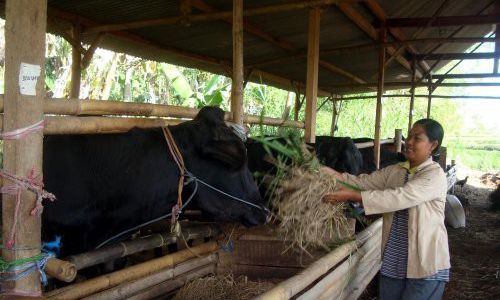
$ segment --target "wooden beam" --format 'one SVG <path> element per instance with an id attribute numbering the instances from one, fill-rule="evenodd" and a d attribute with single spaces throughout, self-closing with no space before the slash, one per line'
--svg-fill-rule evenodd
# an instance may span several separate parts
<path id="1" fill-rule="evenodd" d="M 383 23 L 387 20 L 387 16 L 384 10 L 376 0 L 366 0 L 365 4 L 381 23 Z M 407 38 L 403 31 L 398 28 L 388 28 L 389 32 L 397 39 L 395 40 L 402 41 L 407 40 Z M 386 60 L 386 66 L 397 56 L 402 54 L 403 49 L 399 48 Z M 402 44 L 410 53 L 414 55 L 420 52 L 411 44 Z M 422 62 L 421 65 L 425 72 L 429 70 L 429 67 L 426 62 Z"/>
<path id="2" fill-rule="evenodd" d="M 7 0 L 5 6 L 5 113 L 3 117 L 4 132 L 8 132 L 34 124 L 43 119 L 43 100 L 45 93 L 44 73 L 45 57 L 45 38 L 47 14 L 47 0 L 32 1 L 28 0 Z M 4 260 L 9 261 L 32 257 L 41 253 L 41 220 L 40 215 L 31 215 L 31 211 L 36 207 L 37 200 L 35 194 L 30 191 L 23 190 L 20 194 L 17 208 L 15 195 L 4 194 L 2 201 L 2 231 L 3 241 L 2 256 Z M 3 140 L 3 147 L 4 161 L 3 166 L 5 172 L 25 178 L 31 174 L 42 175 L 43 139 L 43 133 L 39 131 L 19 140 Z M 35 269 L 26 276 L 14 281 L 3 281 L 2 294 L 7 295 L 41 296 L 40 273 Z M 12 249 L 7 246 L 12 237 L 14 244 Z M 14 184 L 5 180 L 9 184 Z"/>
<path id="3" fill-rule="evenodd" d="M 321 12 L 319 8 L 314 8 L 309 11 L 308 40 L 307 74 L 306 96 L 305 135 L 305 142 L 310 143 L 315 143 L 315 138 L 316 114 L 317 98 L 319 61 L 319 50 L 320 28 L 320 18 Z"/>
<path id="4" fill-rule="evenodd" d="M 380 167 L 380 135 L 381 127 L 382 105 L 382 99 L 384 92 L 385 63 L 386 48 L 384 46 L 380 46 L 379 51 L 379 71 L 377 89 L 377 96 L 376 113 L 375 122 L 374 145 L 374 161 L 377 169 L 381 168 Z M 380 39 L 381 43 L 385 42 L 386 38 L 387 32 L 385 28 L 381 28 L 380 33 Z"/>
<path id="5" fill-rule="evenodd" d="M 354 3 L 362 0 L 311 0 L 309 1 L 303 1 L 272 5 L 250 8 L 246 8 L 243 13 L 245 17 L 283 12 L 295 10 L 306 9 L 313 7 L 325 6 L 340 3 Z M 171 17 L 162 18 L 151 20 L 146 20 L 122 23 L 118 24 L 111 24 L 89 27 L 87 32 L 106 32 L 126 30 L 148 27 L 166 25 L 175 25 L 183 20 L 183 16 L 173 16 Z M 219 12 L 215 12 L 200 14 L 194 14 L 189 16 L 189 23 L 213 21 L 232 17 L 232 11 L 221 11 Z"/>
<path id="6" fill-rule="evenodd" d="M 500 18 L 500 14 L 493 14 L 489 15 L 483 15 L 475 16 L 477 15 L 465 16 L 454 16 L 438 17 L 433 20 L 430 18 L 390 18 L 386 20 L 385 24 L 389 27 L 422 27 L 427 25 L 431 27 L 453 26 L 472 25 L 487 25 L 496 24 Z M 429 25 L 428 25 L 431 20 L 433 22 Z"/>
<path id="7" fill-rule="evenodd" d="M 499 58 L 499 54 L 494 52 L 484 52 L 480 53 L 437 53 L 419 54 L 414 56 L 418 60 L 455 60 L 478 59 L 488 59 Z"/>
<path id="8" fill-rule="evenodd" d="M 435 44 L 460 43 L 467 44 L 496 42 L 500 42 L 500 39 L 483 37 L 479 37 L 475 38 L 427 38 L 409 39 L 402 41 L 392 41 L 383 43 L 386 46 L 393 46 L 413 44 Z M 320 52 L 320 56 L 333 55 L 345 53 L 360 52 L 379 47 L 379 43 L 372 42 L 374 43 L 367 43 L 350 45 L 321 50 Z M 289 60 L 302 57 L 298 55 L 291 55 L 287 57 L 273 58 L 277 62 Z M 269 63 L 274 63 L 274 60 L 269 60 Z M 267 64 L 265 60 L 262 64 Z M 305 53 L 300 55 L 305 56 Z"/>
<path id="9" fill-rule="evenodd" d="M 227 60 L 223 60 L 208 56 L 190 52 L 167 46 L 145 39 L 137 35 L 128 32 L 116 31 L 108 34 L 131 42 L 146 47 L 150 47 L 164 52 L 170 55 L 177 56 L 190 61 L 208 64 L 220 68 L 219 74 L 224 74 L 223 70 L 223 66 L 232 66 L 231 62 Z M 292 91 L 294 88 L 290 83 L 290 79 L 254 68 L 253 69 L 251 78 L 257 83 L 262 82 L 262 80 L 268 81 L 272 85 L 278 86 Z M 68 22 L 73 23 L 78 19 L 82 26 L 88 27 L 101 25 L 98 22 L 73 14 L 53 8 L 49 8 L 48 13 L 51 18 Z M 318 92 L 320 96 L 327 96 L 331 95 L 331 91 L 320 88 Z M 301 85 L 305 87 L 305 83 L 300 83 Z"/>
<path id="10" fill-rule="evenodd" d="M 342 103 L 337 99 L 333 99 L 335 100 L 332 100 L 333 109 L 332 110 L 332 118 L 330 134 L 333 138 L 335 135 L 335 131 L 338 121 L 339 115 L 339 111 L 338 106 Z"/>
<path id="11" fill-rule="evenodd" d="M 365 17 L 358 12 L 350 5 L 346 3 L 340 3 L 337 5 L 341 12 L 352 21 L 363 31 L 370 37 L 375 41 L 379 41 L 379 36 L 378 32 Z M 408 60 L 401 56 L 402 55 L 397 55 L 395 59 L 399 62 L 398 63 L 411 72 L 411 66 Z M 393 55 L 397 50 L 393 47 L 387 47 L 387 54 Z M 421 77 L 423 75 L 417 70 L 417 76 Z"/>
<path id="12" fill-rule="evenodd" d="M 82 69 L 86 69 L 90 64 L 92 58 L 100 42 L 101 42 L 105 35 L 104 33 L 98 33 L 96 37 L 93 41 L 89 47 L 84 53 L 83 57 L 81 60 L 81 67 Z"/>
<path id="13" fill-rule="evenodd" d="M 500 86 L 500 82 L 454 82 L 452 83 L 433 83 L 432 86 L 435 87 L 470 87 L 472 86 L 483 87 Z M 365 84 L 345 84 L 331 85 L 328 87 L 334 90 L 343 89 L 353 89 L 358 88 L 356 89 L 362 88 L 369 89 L 375 87 L 377 87 L 377 83 L 372 82 Z M 388 87 L 395 89 L 398 88 L 407 88 L 411 86 L 411 82 L 385 82 L 383 86 Z M 417 87 L 427 87 L 429 84 L 425 82 L 416 82 L 415 85 Z"/>
<path id="14" fill-rule="evenodd" d="M 297 53 L 300 49 L 285 39 L 273 35 L 267 32 L 250 22 L 244 20 L 244 31 L 248 32 L 269 42 L 280 48 L 292 53 Z M 322 67 L 332 73 L 343 76 L 359 83 L 365 83 L 365 81 L 351 73 L 328 62 L 320 60 L 319 62 Z M 192 5 L 198 9 L 202 10 L 204 12 L 221 12 L 216 8 L 208 5 L 201 0 L 192 0 Z M 263 61 L 248 65 L 249 68 L 261 67 L 262 66 L 277 63 L 281 61 L 289 61 L 290 57 L 285 57 L 284 59 L 280 58 L 267 59 Z M 294 58 L 301 59 L 307 57 L 307 53 L 301 53 L 297 54 L 293 54 Z M 224 21 L 231 24 L 233 19 L 224 19 Z"/>
<path id="15" fill-rule="evenodd" d="M 72 54 L 71 77 L 71 83 L 70 98 L 74 98 L 78 99 L 80 94 L 81 74 L 81 69 L 82 54 L 79 50 L 79 46 L 72 46 Z M 81 32 L 81 28 L 79 24 L 77 24 L 72 26 L 72 37 L 75 42 L 79 45 L 81 45 L 81 38 L 80 36 Z"/>
<path id="16" fill-rule="evenodd" d="M 434 89 L 433 90 L 432 81 L 432 74 L 429 74 L 428 77 L 428 96 L 427 113 L 427 118 L 430 118 L 431 112 L 431 111 L 432 93 Z"/>
<path id="17" fill-rule="evenodd" d="M 500 77 L 500 74 L 490 73 L 475 73 L 471 74 L 433 74 L 433 78 L 436 79 L 465 79 L 484 78 L 496 78 Z"/>
<path id="18" fill-rule="evenodd" d="M 434 99 L 475 99 L 496 100 L 500 100 L 500 96 L 488 96 L 478 95 L 474 96 L 468 95 L 433 95 Z M 333 99 L 337 101 L 343 100 L 341 101 L 352 100 L 371 99 L 375 99 L 378 97 L 375 95 L 368 95 L 366 96 L 355 96 L 339 98 Z M 387 98 L 402 98 L 411 97 L 411 94 L 393 94 L 387 95 L 387 94 L 382 97 Z M 428 98 L 428 94 L 424 95 L 425 94 L 417 94 L 413 96 L 416 98 Z"/>
<path id="19" fill-rule="evenodd" d="M 413 60 L 412 65 L 413 70 L 412 74 L 411 83 L 412 83 L 410 91 L 410 104 L 408 120 L 408 127 L 407 136 L 409 136 L 411 128 L 413 124 L 414 105 L 415 95 L 415 83 L 417 79 L 416 76 L 415 72 L 416 66 L 416 62 L 417 61 Z"/>
<path id="20" fill-rule="evenodd" d="M 233 0 L 233 21 L 232 25 L 233 53 L 233 74 L 232 79 L 231 102 L 231 110 L 233 122 L 239 124 L 243 124 L 243 85 L 244 77 L 243 56 L 243 0 Z"/>
<path id="21" fill-rule="evenodd" d="M 493 72 L 498 74 L 499 72 L 499 67 L 500 47 L 500 41 L 499 37 L 500 31 L 500 17 L 498 20 L 497 18 L 497 22 L 495 25 L 495 36 L 497 39 L 495 44 L 495 48 L 494 52 L 496 53 L 496 58 L 494 59 Z M 496 1 L 495 1 L 493 14 L 495 14 L 500 15 L 500 1 L 498 0 Z"/>

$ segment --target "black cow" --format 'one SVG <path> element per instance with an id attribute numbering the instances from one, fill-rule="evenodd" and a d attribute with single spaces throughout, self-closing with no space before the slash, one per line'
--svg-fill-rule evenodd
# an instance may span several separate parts
<path id="1" fill-rule="evenodd" d="M 46 189 L 58 196 L 55 202 L 46 204 L 42 219 L 43 223 L 43 239 L 47 241 L 62 235 L 62 256 L 90 250 L 109 238 L 128 229 L 169 213 L 177 200 L 177 184 L 179 172 L 169 152 L 161 128 L 149 129 L 133 129 L 124 134 L 92 135 L 48 136 L 44 140 L 44 153 L 43 170 Z M 213 107 L 206 107 L 201 110 L 195 119 L 169 128 L 183 156 L 187 170 L 203 181 L 229 194 L 260 206 L 264 204 L 247 166 L 247 158 L 244 143 L 224 124 L 224 111 Z M 200 183 L 192 204 L 217 221 L 239 221 L 248 226 L 264 223 L 267 216 L 264 210 L 239 202 Z M 184 195 L 188 197 L 193 191 L 195 183 L 185 185 Z"/>
<path id="2" fill-rule="evenodd" d="M 334 169 L 340 172 L 346 172 L 355 175 L 359 175 L 362 169 L 363 163 L 362 155 L 355 145 L 352 139 L 348 137 L 316 136 L 315 150 L 317 156 L 321 163 Z"/>
<path id="3" fill-rule="evenodd" d="M 405 156 L 401 153 L 397 153 L 389 149 L 387 149 L 393 145 L 382 144 L 380 148 L 380 169 L 406 160 Z M 374 159 L 374 146 L 359 149 L 362 156 L 363 161 L 363 165 L 361 173 L 370 173 L 376 170 L 376 167 Z M 373 142 L 374 140 L 370 138 L 353 138 L 354 143 L 358 143 Z"/>
<path id="4" fill-rule="evenodd" d="M 316 144 L 310 144 L 321 163 L 342 172 L 347 172 L 351 174 L 358 175 L 361 169 L 363 163 L 362 156 L 350 138 L 346 137 L 341 138 L 325 136 L 316 136 Z M 248 165 L 251 172 L 267 173 L 272 172 L 274 165 L 265 158 L 268 154 L 262 143 L 257 140 L 248 139 L 246 143 L 249 161 Z M 286 146 L 287 144 L 285 138 L 277 138 L 272 141 L 276 141 Z M 270 149 L 273 156 L 280 155 L 277 151 Z"/>

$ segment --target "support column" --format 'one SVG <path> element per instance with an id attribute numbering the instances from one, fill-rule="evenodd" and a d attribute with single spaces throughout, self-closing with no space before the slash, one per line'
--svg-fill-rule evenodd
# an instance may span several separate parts
<path id="1" fill-rule="evenodd" d="M 500 49 L 500 42 L 499 38 L 500 30 L 500 23 L 495 24 L 495 39 L 496 37 L 495 46 L 495 51 L 494 49 L 495 55 L 493 70 L 493 73 L 499 74 L 499 69 Z M 494 5 L 493 15 L 494 14 L 500 14 L 500 0 L 497 0 Z"/>
<path id="2" fill-rule="evenodd" d="M 80 47 L 78 47 L 81 43 L 81 28 L 79 24 L 77 24 L 72 26 L 72 38 L 78 45 L 72 45 L 72 58 L 71 81 L 71 85 L 70 98 L 79 99 L 80 92 L 81 76 L 82 54 L 80 51 Z"/>
<path id="3" fill-rule="evenodd" d="M 335 99 L 333 101 L 332 99 L 333 106 L 332 115 L 332 119 L 330 135 L 333 137 L 335 136 L 335 128 L 337 123 L 338 117 L 338 112 L 337 105 L 339 102 L 339 100 Z"/>
<path id="4" fill-rule="evenodd" d="M 387 32 L 385 27 L 381 27 L 379 34 L 381 44 L 379 48 L 379 66 L 378 77 L 377 96 L 376 113 L 375 124 L 374 147 L 374 160 L 377 170 L 380 166 L 380 135 L 381 125 L 382 103 L 382 97 L 384 92 L 385 64 L 386 49 L 384 44 L 386 40 L 386 32 Z"/>
<path id="5" fill-rule="evenodd" d="M 3 127 L 5 132 L 35 124 L 43 118 L 44 81 L 45 39 L 47 12 L 47 0 L 32 1 L 28 0 L 7 0 L 5 4 L 5 45 L 5 89 Z M 27 191 L 22 191 L 15 229 L 14 246 L 13 250 L 6 249 L 6 245 L 15 220 L 16 196 L 3 194 L 2 209 L 3 259 L 10 261 L 34 256 L 40 253 L 41 243 L 41 217 L 29 215 L 36 203 L 35 194 Z M 37 175 L 42 173 L 43 132 L 39 131 L 19 140 L 4 140 L 4 171 L 25 178 L 33 168 Z M 3 294 L 22 294 L 32 296 L 41 295 L 40 275 L 36 270 L 27 276 L 19 280 L 8 282 L 2 282 Z M 12 184 L 7 180 L 3 181 L 7 184 Z"/>
<path id="6" fill-rule="evenodd" d="M 395 129 L 395 133 L 394 142 L 396 152 L 398 152 L 398 153 L 402 151 L 402 129 Z"/>
<path id="7" fill-rule="evenodd" d="M 432 76 L 430 73 L 428 76 L 428 97 L 427 114 L 426 118 L 430 118 L 431 112 L 432 95 L 433 89 L 434 91 L 432 84 Z"/>
<path id="8" fill-rule="evenodd" d="M 321 12 L 319 8 L 314 8 L 309 11 L 308 40 L 307 69 L 306 98 L 305 132 L 305 142 L 310 143 L 315 143 L 315 138 L 316 114 L 318 82 L 319 60 L 319 45 L 320 23 L 320 16 Z"/>
<path id="9" fill-rule="evenodd" d="M 411 79 L 410 100 L 410 104 L 408 122 L 408 128 L 407 137 L 409 136 L 411 128 L 413 124 L 414 105 L 415 95 L 415 83 L 417 79 L 416 76 L 416 62 L 415 58 L 412 62 L 412 75 Z"/>
<path id="10" fill-rule="evenodd" d="M 298 121 L 300 108 L 301 108 L 301 102 L 300 87 L 297 87 L 296 91 L 295 92 L 295 98 L 294 115 L 294 120 L 297 121 Z"/>
<path id="11" fill-rule="evenodd" d="M 232 29 L 233 47 L 233 60 L 231 104 L 231 109 L 233 121 L 238 124 L 243 124 L 243 84 L 244 80 L 243 59 L 243 0 L 233 0 L 233 25 Z"/>

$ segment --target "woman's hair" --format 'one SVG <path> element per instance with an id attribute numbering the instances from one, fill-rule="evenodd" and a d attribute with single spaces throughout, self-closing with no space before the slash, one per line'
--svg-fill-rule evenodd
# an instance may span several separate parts
<path id="1" fill-rule="evenodd" d="M 444 133 L 444 131 L 442 125 L 438 122 L 432 119 L 420 119 L 413 124 L 415 125 L 419 125 L 423 127 L 425 131 L 427 136 L 431 142 L 437 141 L 438 143 L 437 147 L 434 149 L 433 154 L 434 155 L 438 154 L 443 139 Z"/>

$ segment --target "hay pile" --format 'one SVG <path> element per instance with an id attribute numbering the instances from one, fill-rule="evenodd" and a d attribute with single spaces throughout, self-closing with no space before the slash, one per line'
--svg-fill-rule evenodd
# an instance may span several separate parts
<path id="1" fill-rule="evenodd" d="M 292 141 L 287 146 L 296 155 L 285 158 L 274 158 L 274 163 L 278 171 L 275 175 L 269 191 L 274 218 L 278 226 L 277 231 L 289 244 L 286 250 L 292 249 L 301 252 L 309 253 L 308 249 L 315 248 L 322 248 L 330 252 L 329 245 L 338 244 L 340 234 L 344 240 L 348 231 L 348 223 L 345 213 L 346 205 L 325 203 L 321 200 L 324 194 L 333 192 L 337 189 L 336 182 L 331 176 L 321 170 L 321 165 L 315 155 L 309 150 L 305 144 Z"/>
<path id="2" fill-rule="evenodd" d="M 222 300 L 240 300 L 251 299 L 259 295 L 272 288 L 274 284 L 267 282 L 263 282 L 249 281 L 246 276 L 241 276 L 235 279 L 231 274 L 226 276 L 212 276 L 196 279 L 188 283 L 180 289 L 173 299 L 176 300 L 203 300 L 207 299 Z"/>

